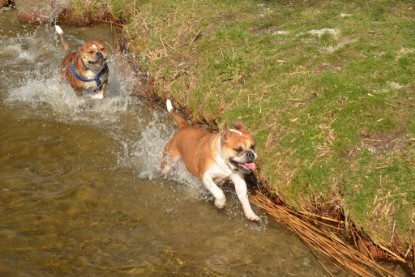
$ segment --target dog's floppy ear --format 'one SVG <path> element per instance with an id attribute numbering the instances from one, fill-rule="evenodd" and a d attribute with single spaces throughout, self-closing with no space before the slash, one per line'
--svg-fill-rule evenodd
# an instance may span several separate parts
<path id="1" fill-rule="evenodd" d="M 229 130 L 228 129 L 226 121 L 222 126 L 221 131 L 221 137 L 222 141 L 225 141 L 227 139 Z"/>
<path id="2" fill-rule="evenodd" d="M 233 124 L 235 129 L 244 133 L 248 133 L 248 129 L 243 123 L 239 121 L 235 121 Z"/>
<path id="3" fill-rule="evenodd" d="M 77 53 L 79 53 L 79 54 L 84 51 L 86 51 L 86 47 L 85 49 L 86 46 L 84 40 L 83 43 L 77 46 L 76 49 Z"/>
<path id="4" fill-rule="evenodd" d="M 76 47 L 76 51 L 79 55 L 83 47 L 83 45 L 80 45 Z"/>

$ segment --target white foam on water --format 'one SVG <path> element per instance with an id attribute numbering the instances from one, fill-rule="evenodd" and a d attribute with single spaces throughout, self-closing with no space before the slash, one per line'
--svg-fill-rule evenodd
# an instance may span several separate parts
<path id="1" fill-rule="evenodd" d="M 0 43 L 0 57 L 2 61 L 3 65 L 14 64 L 25 64 L 29 63 L 33 64 L 38 56 L 38 53 L 29 47 L 27 40 L 14 38 L 2 38 L 2 41 Z"/>
<path id="2" fill-rule="evenodd" d="M 3 46 L 0 50 L 0 57 L 4 57 L 5 56 L 10 58 L 8 60 L 4 59 L 5 64 L 7 62 L 11 64 L 19 64 L 27 62 L 29 63 L 33 63 L 35 59 L 35 58 L 32 53 L 29 52 L 22 49 L 21 45 L 8 45 L 4 47 Z"/>
<path id="3" fill-rule="evenodd" d="M 0 9 L 0 13 L 7 12 L 13 9 L 11 8 L 13 7 L 1 7 Z"/>
<path id="4" fill-rule="evenodd" d="M 160 170 L 160 164 L 164 147 L 168 140 L 171 136 L 171 133 L 166 124 L 153 120 L 142 131 L 140 137 L 137 141 L 134 146 L 134 151 L 133 155 L 141 164 L 141 171 L 139 175 L 140 178 L 144 178 L 153 179 L 154 177 L 159 175 Z"/>
<path id="5" fill-rule="evenodd" d="M 85 92 L 83 97 L 77 97 L 70 85 L 66 83 L 60 83 L 59 70 L 58 66 L 53 66 L 46 71 L 43 69 L 41 73 L 39 69 L 33 72 L 23 74 L 27 76 L 20 86 L 10 89 L 9 95 L 6 98 L 6 102 L 10 105 L 18 103 L 24 103 L 34 108 L 36 108 L 46 104 L 50 108 L 49 115 L 54 116 L 59 115 L 61 120 L 70 121 L 80 121 L 92 123 L 113 122 L 117 121 L 119 115 L 127 111 L 131 89 L 131 82 L 126 78 L 122 80 L 118 74 L 117 66 L 113 59 L 109 59 L 109 65 L 113 72 L 110 72 L 109 83 L 107 91 L 108 97 L 101 100 L 96 100 L 91 98 L 92 93 Z"/>
<path id="6" fill-rule="evenodd" d="M 135 118 L 136 122 L 134 127 L 140 130 L 134 137 L 125 138 L 123 142 L 124 151 L 119 158 L 119 166 L 131 168 L 139 168 L 138 176 L 143 179 L 147 179 L 151 180 L 159 175 L 159 166 L 164 145 L 165 145 L 171 132 L 166 124 L 162 122 L 163 118 L 160 114 L 160 112 L 152 111 L 150 115 L 147 115 L 150 119 L 144 117 L 139 113 L 134 115 L 137 117 Z"/>

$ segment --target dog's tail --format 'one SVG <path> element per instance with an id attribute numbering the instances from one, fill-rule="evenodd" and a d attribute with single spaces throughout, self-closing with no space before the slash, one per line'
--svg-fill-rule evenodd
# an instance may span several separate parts
<path id="1" fill-rule="evenodd" d="M 188 125 L 186 121 L 175 111 L 174 110 L 173 106 L 170 100 L 171 99 L 167 99 L 166 103 L 167 109 L 170 115 L 172 116 L 178 127 L 180 129 Z"/>
<path id="2" fill-rule="evenodd" d="M 63 31 L 60 26 L 56 25 L 55 24 L 55 29 L 58 34 L 60 38 L 61 43 L 64 48 L 66 52 L 69 52 L 69 47 L 67 43 L 64 38 L 64 34 Z"/>

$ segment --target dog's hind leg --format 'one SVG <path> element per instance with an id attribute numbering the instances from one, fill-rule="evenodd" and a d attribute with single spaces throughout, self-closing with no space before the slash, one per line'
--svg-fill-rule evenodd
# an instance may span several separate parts
<path id="1" fill-rule="evenodd" d="M 176 163 L 180 160 L 181 156 L 179 152 L 177 151 L 171 151 L 173 150 L 168 148 L 170 148 L 170 144 L 167 144 L 164 150 L 161 164 L 160 169 L 160 170 L 163 175 L 167 175 Z"/>

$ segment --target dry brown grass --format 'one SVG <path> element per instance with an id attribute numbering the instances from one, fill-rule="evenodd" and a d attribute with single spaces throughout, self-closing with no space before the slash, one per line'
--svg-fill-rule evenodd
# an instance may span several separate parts
<path id="1" fill-rule="evenodd" d="M 382 276 L 397 276 L 396 274 L 378 264 L 370 254 L 370 249 L 366 249 L 369 254 L 368 257 L 349 245 L 331 230 L 343 229 L 335 226 L 346 224 L 340 220 L 320 216 L 306 212 L 296 212 L 284 206 L 278 205 L 272 202 L 269 197 L 257 191 L 257 195 L 251 196 L 251 201 L 259 207 L 266 211 L 268 214 L 279 222 L 285 225 L 310 247 L 312 251 L 322 255 L 334 261 L 337 266 L 351 273 L 361 276 L 372 276 L 375 274 Z M 400 262 L 405 262 L 405 260 L 387 249 L 383 247 L 382 248 L 390 258 Z M 318 225 L 312 224 L 304 218 L 312 219 L 313 221 L 318 223 Z M 323 267 L 333 276 L 329 269 L 322 264 Z M 357 236 L 357 232 L 353 233 Z"/>

